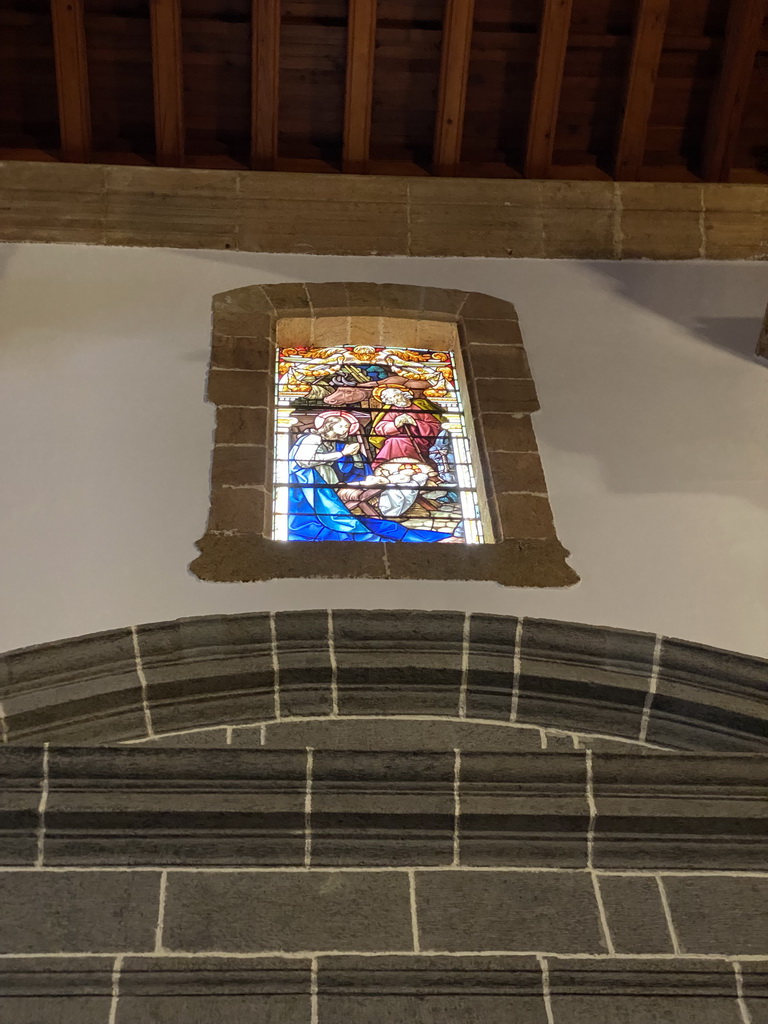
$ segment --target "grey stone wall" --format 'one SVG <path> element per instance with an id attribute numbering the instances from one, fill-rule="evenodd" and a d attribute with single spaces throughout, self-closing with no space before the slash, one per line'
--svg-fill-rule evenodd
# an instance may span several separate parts
<path id="1" fill-rule="evenodd" d="M 643 634 L 561 623 L 422 612 L 418 632 L 409 613 L 306 612 L 184 620 L 66 641 L 3 656 L 4 743 L 0 760 L 0 1024 L 432 1024 L 766 1024 L 768 1018 L 768 762 L 765 664 L 755 659 Z"/>

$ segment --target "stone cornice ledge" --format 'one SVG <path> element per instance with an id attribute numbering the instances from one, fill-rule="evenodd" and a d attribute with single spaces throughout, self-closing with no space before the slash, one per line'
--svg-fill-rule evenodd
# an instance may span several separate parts
<path id="1" fill-rule="evenodd" d="M 768 259 L 768 188 L 763 185 L 498 179 L 459 179 L 204 170 L 0 161 L 0 240 L 342 255 L 474 256 L 597 259 Z"/>
<path id="2" fill-rule="evenodd" d="M 545 726 L 561 730 L 618 737 L 679 750 L 768 753 L 768 661 L 653 634 L 574 623 L 460 612 L 323 610 L 206 616 L 120 629 L 14 651 L 0 656 L 0 723 L 3 743 L 54 743 L 100 745 L 182 730 L 309 717 L 355 716 L 448 718 L 489 723 Z"/>

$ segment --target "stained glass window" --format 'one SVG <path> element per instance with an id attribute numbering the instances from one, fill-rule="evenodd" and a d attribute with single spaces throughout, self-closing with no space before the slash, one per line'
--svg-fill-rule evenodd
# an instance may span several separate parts
<path id="1" fill-rule="evenodd" d="M 404 320 L 396 321 L 388 333 L 383 318 L 346 318 L 292 320 L 279 324 L 276 373 L 273 538 L 279 540 L 480 544 L 490 539 L 484 526 L 455 353 L 446 343 L 455 326 L 436 322 L 431 325 Z M 443 340 L 442 349 L 418 347 L 424 337 Z M 397 346 L 388 342 L 391 333 L 397 333 Z"/>

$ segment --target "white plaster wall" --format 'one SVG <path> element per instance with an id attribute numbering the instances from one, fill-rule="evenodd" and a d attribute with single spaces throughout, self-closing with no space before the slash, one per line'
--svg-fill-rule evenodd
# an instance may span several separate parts
<path id="1" fill-rule="evenodd" d="M 334 606 L 453 608 L 551 617 L 655 631 L 768 657 L 768 366 L 752 356 L 768 292 L 768 263 L 591 263 L 471 259 L 343 258 L 8 244 L 0 249 L 0 650 L 133 623 L 207 613 Z M 490 292 L 515 302 L 543 408 L 534 418 L 558 531 L 583 582 L 567 590 L 503 589 L 491 583 L 278 581 L 267 584 L 218 584 L 199 582 L 187 569 L 205 525 L 214 409 L 204 401 L 211 295 L 233 287 L 286 280 L 369 280 L 416 283 Z"/>

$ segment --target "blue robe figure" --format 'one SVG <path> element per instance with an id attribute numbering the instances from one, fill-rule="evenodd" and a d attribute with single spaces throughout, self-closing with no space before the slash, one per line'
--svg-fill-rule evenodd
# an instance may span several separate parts
<path id="1" fill-rule="evenodd" d="M 358 430 L 357 419 L 351 425 L 348 412 L 320 413 L 315 422 L 315 428 L 300 436 L 289 452 L 289 540 L 318 541 L 399 542 L 419 543 L 445 541 L 451 536 L 440 531 L 409 529 L 396 521 L 354 515 L 337 494 L 335 488 L 364 480 L 373 471 L 362 454 L 358 443 L 350 440 L 351 426 Z"/>

